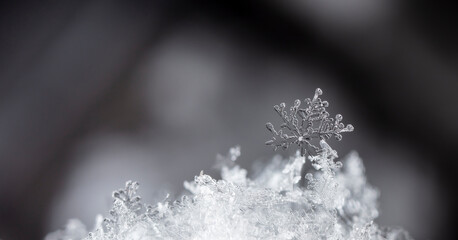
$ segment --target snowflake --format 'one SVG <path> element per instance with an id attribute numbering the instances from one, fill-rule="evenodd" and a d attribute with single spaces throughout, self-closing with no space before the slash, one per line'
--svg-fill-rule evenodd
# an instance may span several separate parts
<path id="1" fill-rule="evenodd" d="M 325 110 L 330 104 L 326 101 L 322 101 L 318 96 L 322 95 L 322 90 L 317 87 L 313 99 L 305 99 L 306 108 L 300 108 L 301 102 L 299 99 L 295 100 L 294 105 L 290 108 L 289 115 L 285 109 L 286 105 L 283 103 L 274 106 L 275 111 L 279 114 L 283 121 L 279 131 L 276 131 L 272 123 L 267 123 L 266 127 L 273 135 L 272 139 L 266 142 L 266 145 L 274 146 L 273 147 L 275 151 L 279 147 L 286 149 L 292 144 L 298 145 L 301 149 L 301 155 L 304 156 L 307 152 L 310 156 L 313 151 L 315 154 L 319 153 L 322 149 L 311 141 L 315 139 L 325 140 L 334 136 L 339 142 L 342 138 L 341 132 L 352 132 L 354 129 L 350 123 L 346 126 L 341 122 L 343 118 L 341 114 L 337 114 L 335 118 L 329 118 L 329 113 Z"/>

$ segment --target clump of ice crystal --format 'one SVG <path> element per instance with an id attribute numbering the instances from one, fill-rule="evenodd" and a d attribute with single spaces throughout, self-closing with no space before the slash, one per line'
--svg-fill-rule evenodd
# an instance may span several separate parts
<path id="1" fill-rule="evenodd" d="M 339 134 L 343 128 L 338 119 L 334 126 L 320 129 L 328 129 L 320 139 L 315 154 L 306 157 L 299 151 L 288 159 L 283 159 L 278 155 L 255 176 L 248 179 L 247 171 L 235 163 L 240 154 L 240 147 L 233 147 L 226 156 L 218 155 L 217 159 L 221 172 L 222 180 L 217 180 L 202 172 L 191 182 L 184 182 L 184 187 L 191 193 L 173 201 L 166 200 L 152 205 L 143 204 L 137 194 L 138 183 L 129 181 L 124 188 L 113 193 L 114 203 L 109 215 L 105 218 L 98 216 L 94 230 L 89 233 L 79 220 L 70 220 L 65 229 L 49 234 L 45 240 L 70 239 L 103 240 L 114 239 L 248 239 L 361 240 L 404 240 L 411 239 L 407 232 L 399 228 L 390 228 L 380 227 L 373 221 L 378 217 L 377 202 L 379 192 L 367 183 L 362 162 L 355 152 L 348 155 L 343 162 L 336 161 L 337 153 L 327 143 L 328 134 Z M 306 170 L 304 183 L 301 174 L 307 158 L 313 166 Z M 313 134 L 313 130 L 306 130 Z"/>

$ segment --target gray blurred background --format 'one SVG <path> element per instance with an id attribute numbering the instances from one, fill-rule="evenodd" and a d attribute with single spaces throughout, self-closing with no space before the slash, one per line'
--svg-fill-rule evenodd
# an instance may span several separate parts
<path id="1" fill-rule="evenodd" d="M 202 170 L 216 177 L 219 173 L 212 168 L 217 153 L 226 153 L 230 147 L 240 143 L 242 149 L 241 166 L 250 169 L 255 161 L 268 161 L 275 153 L 263 143 L 270 137 L 264 126 L 267 121 L 279 121 L 271 107 L 283 101 L 290 105 L 294 100 L 313 96 L 315 87 L 322 87 L 331 114 L 343 113 L 345 123 L 352 123 L 356 128 L 354 133 L 345 135 L 342 142 L 332 143 L 342 157 L 355 148 L 364 160 L 369 181 L 381 191 L 379 224 L 390 226 L 403 226 L 417 239 L 450 239 L 456 229 L 451 223 L 456 216 L 455 176 L 458 172 L 458 125 L 457 10 L 452 4 L 419 0 L 289 0 L 285 1 L 265 0 L 202 1 L 198 0 L 104 1 L 44 1 L 0 2 L 0 239 L 38 239 L 63 226 L 69 218 L 78 218 L 91 228 L 96 214 L 106 214 L 111 205 L 111 191 L 122 187 L 128 179 L 141 181 L 140 193 L 147 202 L 162 200 L 167 193 L 181 194 L 183 180 L 190 180 Z"/>

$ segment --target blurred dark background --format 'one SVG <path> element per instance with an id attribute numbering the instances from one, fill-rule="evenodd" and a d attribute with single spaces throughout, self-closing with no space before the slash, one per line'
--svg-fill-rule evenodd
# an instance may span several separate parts
<path id="1" fill-rule="evenodd" d="M 342 156 L 355 148 L 364 160 L 369 181 L 381 191 L 379 224 L 389 226 L 402 226 L 417 239 L 452 239 L 456 215 L 455 176 L 458 172 L 458 106 L 458 57 L 457 11 L 452 2 L 413 0 L 285 0 L 180 1 L 176 0 L 126 1 L 46 1 L 1 1 L 0 6 L 0 239 L 39 239 L 64 225 L 69 218 L 80 218 L 90 229 L 97 213 L 107 214 L 111 202 L 111 193 L 130 179 L 141 181 L 140 193 L 147 202 L 165 198 L 165 192 L 180 194 L 183 180 L 192 180 L 202 169 L 215 177 L 219 174 L 212 167 L 216 153 L 223 153 L 236 144 L 243 146 L 239 164 L 249 169 L 254 161 L 267 161 L 275 153 L 262 144 L 270 137 L 264 126 L 265 122 L 278 120 L 271 106 L 284 101 L 289 105 L 297 98 L 311 97 L 316 87 L 324 89 L 323 99 L 330 101 L 330 114 L 343 113 L 345 123 L 352 123 L 356 129 L 354 133 L 345 135 L 343 141 L 333 144 Z"/>

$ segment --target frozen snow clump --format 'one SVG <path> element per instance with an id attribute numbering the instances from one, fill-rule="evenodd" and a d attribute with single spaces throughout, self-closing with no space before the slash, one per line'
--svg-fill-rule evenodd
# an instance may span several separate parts
<path id="1" fill-rule="evenodd" d="M 336 240 L 340 239 L 359 240 L 404 240 L 411 239 L 406 231 L 396 228 L 383 228 L 374 223 L 374 219 L 378 217 L 377 202 L 379 192 L 367 183 L 362 162 L 357 153 L 352 153 L 344 159 L 344 164 L 335 160 L 338 154 L 322 139 L 319 144 L 322 149 L 318 155 L 307 157 L 315 168 L 309 170 L 301 183 L 301 172 L 306 159 L 298 153 L 288 159 L 282 159 L 277 155 L 254 179 L 247 178 L 247 171 L 239 166 L 227 164 L 233 162 L 233 155 L 219 156 L 223 163 L 221 167 L 222 180 L 217 180 L 202 172 L 191 182 L 185 182 L 184 186 L 191 193 L 173 201 L 165 201 L 149 205 L 140 202 L 140 197 L 136 195 L 138 183 L 129 181 L 124 189 L 113 192 L 114 202 L 108 217 L 98 220 L 95 229 L 89 233 L 83 224 L 77 220 L 70 220 L 65 229 L 49 234 L 45 240 L 70 239 L 105 240 L 112 239 L 267 239 L 321 239 Z"/>
<path id="2" fill-rule="evenodd" d="M 78 220 L 70 220 L 65 229 L 48 234 L 45 240 L 73 240 L 78 239 L 97 240 L 190 239 L 273 239 L 322 240 L 406 240 L 411 239 L 407 232 L 399 228 L 380 227 L 373 221 L 378 217 L 377 200 L 380 192 L 367 183 L 362 162 L 357 153 L 353 152 L 345 158 L 344 163 L 336 161 L 338 154 L 325 142 L 333 136 L 338 140 L 342 139 L 341 133 L 353 131 L 353 126 L 341 124 L 342 115 L 337 114 L 334 121 L 326 110 L 329 104 L 318 97 L 323 92 L 318 88 L 313 99 L 305 99 L 306 108 L 300 108 L 301 101 L 297 100 L 287 113 L 284 102 L 274 108 L 284 121 L 277 132 L 271 123 L 266 124 L 268 129 L 274 136 L 265 144 L 285 149 L 295 144 L 300 148 L 295 155 L 286 160 L 277 155 L 255 177 L 247 178 L 247 171 L 235 163 L 240 154 L 240 146 L 232 147 L 226 156 L 217 155 L 217 165 L 221 172 L 222 180 L 217 180 L 202 172 L 191 182 L 184 181 L 184 186 L 190 193 L 174 201 L 165 200 L 152 205 L 142 203 L 137 193 L 138 183 L 129 181 L 124 188 L 113 193 L 114 203 L 107 217 L 98 216 L 94 230 L 90 231 Z M 307 159 L 311 162 L 309 169 L 303 169 Z M 306 172 L 303 180 L 302 172 Z"/>

